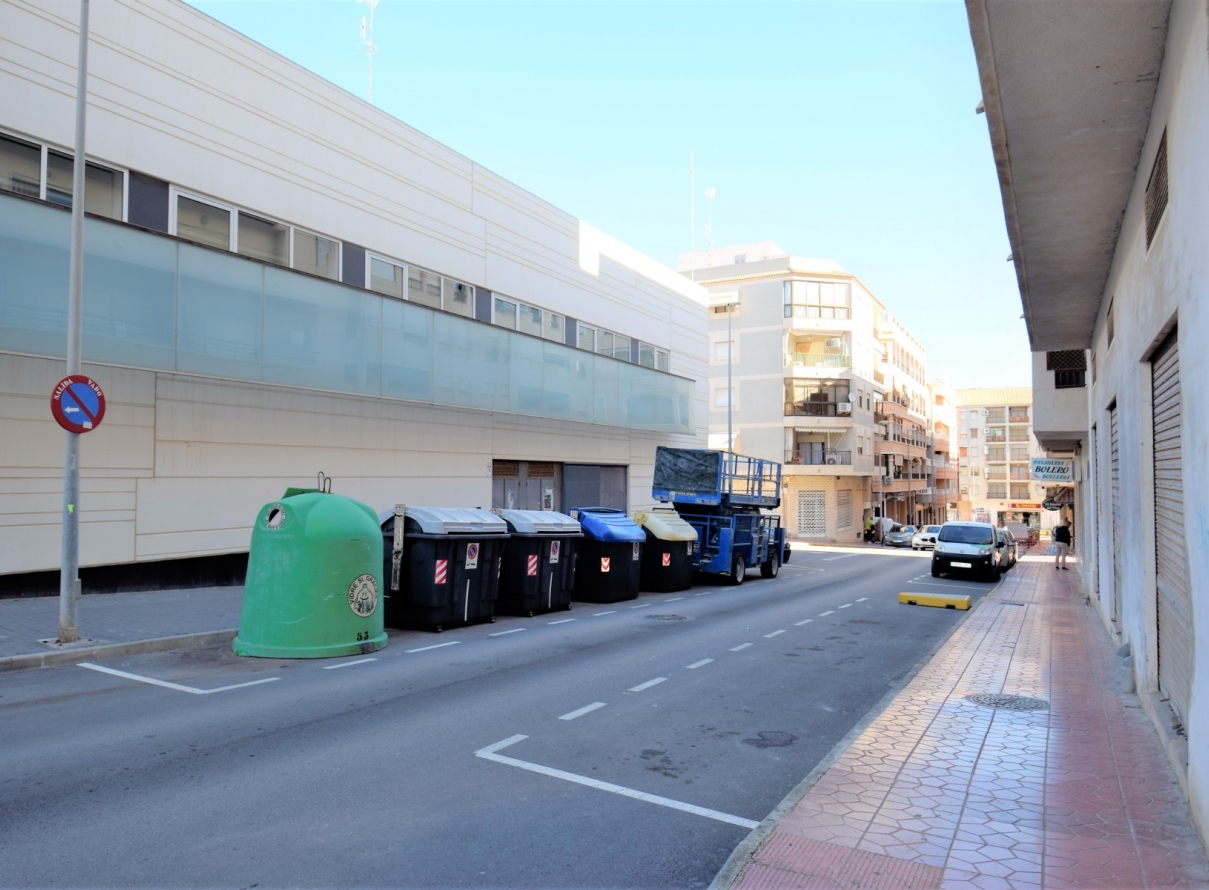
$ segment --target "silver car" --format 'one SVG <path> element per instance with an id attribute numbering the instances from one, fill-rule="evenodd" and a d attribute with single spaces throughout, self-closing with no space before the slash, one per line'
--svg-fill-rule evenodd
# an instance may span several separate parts
<path id="1" fill-rule="evenodd" d="M 912 539 L 917 530 L 915 526 L 911 525 L 902 526 L 896 525 L 886 534 L 884 543 L 888 546 L 903 547 L 910 547 L 912 544 Z"/>

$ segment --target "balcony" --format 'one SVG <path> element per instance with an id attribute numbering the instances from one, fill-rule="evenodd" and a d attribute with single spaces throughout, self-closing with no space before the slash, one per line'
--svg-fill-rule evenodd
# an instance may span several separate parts
<path id="1" fill-rule="evenodd" d="M 786 451 L 785 466 L 852 466 L 852 452 L 848 450 L 833 450 L 815 451 L 805 448 L 800 448 L 796 451 Z"/>
<path id="2" fill-rule="evenodd" d="M 937 452 L 951 452 L 951 443 L 948 436 L 938 435 L 934 437 L 933 444 L 933 449 Z"/>
<path id="3" fill-rule="evenodd" d="M 697 382 L 333 281 L 315 277 L 90 216 L 85 221 L 83 357 L 85 361 L 598 424 L 691 434 Z M 0 350 L 56 357 L 64 355 L 67 310 L 69 213 L 61 208 L 0 194 Z"/>
<path id="4" fill-rule="evenodd" d="M 852 402 L 798 401 L 796 402 L 786 402 L 784 406 L 784 416 L 789 417 L 805 416 L 818 417 L 850 417 L 852 410 Z"/>
<path id="5" fill-rule="evenodd" d="M 837 354 L 821 355 L 814 353 L 789 353 L 785 355 L 786 368 L 800 369 L 830 369 L 843 370 L 851 367 L 851 355 Z"/>

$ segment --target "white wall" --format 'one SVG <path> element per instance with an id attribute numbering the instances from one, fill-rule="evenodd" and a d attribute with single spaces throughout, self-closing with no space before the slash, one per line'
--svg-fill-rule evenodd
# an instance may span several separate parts
<path id="1" fill-rule="evenodd" d="M 1209 379 L 1209 353 L 1202 346 L 1209 338 L 1209 253 L 1206 248 L 1209 227 L 1209 89 L 1208 29 L 1205 3 L 1179 0 L 1173 6 L 1166 53 L 1150 126 L 1122 227 L 1093 340 L 1097 356 L 1097 379 L 1088 390 L 1088 424 L 1096 424 L 1099 474 L 1095 493 L 1084 490 L 1084 504 L 1099 500 L 1097 563 L 1089 573 L 1089 589 L 1101 592 L 1100 608 L 1107 625 L 1112 594 L 1111 519 L 1109 512 L 1109 444 L 1107 406 L 1115 400 L 1120 414 L 1121 517 L 1122 617 L 1118 635 L 1132 644 L 1142 693 L 1157 689 L 1155 646 L 1154 517 L 1149 353 L 1172 323 L 1178 320 L 1183 407 L 1184 507 L 1196 653 L 1190 712 L 1187 716 L 1188 793 L 1193 815 L 1204 837 L 1209 838 L 1209 553 L 1209 407 L 1203 382 Z M 1145 247 L 1144 193 L 1163 130 L 1167 128 L 1170 200 L 1151 247 Z M 1170 718 L 1156 698 L 1143 695 L 1144 703 L 1177 755 L 1181 744 L 1170 736 Z M 1106 314 L 1110 298 L 1114 299 L 1115 335 L 1110 348 L 1106 340 Z"/>

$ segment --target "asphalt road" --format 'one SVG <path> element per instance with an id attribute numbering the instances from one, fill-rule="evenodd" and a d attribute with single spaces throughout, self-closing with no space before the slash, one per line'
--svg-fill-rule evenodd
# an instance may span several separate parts
<path id="1" fill-rule="evenodd" d="M 913 554 L 798 552 L 775 581 L 755 573 L 739 588 L 717 583 L 607 606 L 577 603 L 571 612 L 496 622 L 435 635 L 398 631 L 376 656 L 310 661 L 240 659 L 221 647 L 127 658 L 98 665 L 139 679 L 76 666 L 0 676 L 0 886 L 87 886 L 706 887 L 739 841 L 778 804 L 885 695 L 901 686 L 966 613 L 898 604 L 902 590 L 984 594 L 994 585 L 976 580 L 930 578 L 927 559 Z"/>

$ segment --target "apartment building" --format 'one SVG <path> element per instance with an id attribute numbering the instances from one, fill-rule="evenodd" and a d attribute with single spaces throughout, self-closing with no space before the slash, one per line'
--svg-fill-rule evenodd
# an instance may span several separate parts
<path id="1" fill-rule="evenodd" d="M 1045 483 L 1031 481 L 1032 458 L 1046 456 L 1032 431 L 1032 389 L 1027 387 L 959 389 L 959 444 L 961 459 L 961 519 L 1026 524 L 1032 529 L 1047 530 L 1057 521 L 1057 512 L 1044 510 L 1043 503 L 1048 494 Z"/>
<path id="2" fill-rule="evenodd" d="M 1209 511 L 1204 504 L 1209 487 L 1209 396 L 1195 382 L 1209 379 L 1209 352 L 1199 347 L 1209 336 L 1205 297 L 1209 290 L 1209 188 L 1205 160 L 1209 151 L 1209 7 L 1184 0 L 1116 5 L 1110 16 L 1097 4 L 1032 5 L 995 0 L 966 0 L 986 115 L 1033 359 L 1034 429 L 1043 448 L 1071 459 L 1078 577 L 1114 643 L 1128 644 L 1131 658 L 1120 666 L 1160 738 L 1204 842 L 1209 842 Z"/>
<path id="3" fill-rule="evenodd" d="M 924 523 L 941 523 L 959 518 L 960 493 L 959 488 L 960 457 L 958 435 L 959 426 L 958 419 L 959 413 L 957 391 L 945 374 L 930 380 L 929 387 L 931 402 L 932 479 L 933 498 L 930 510 L 925 511 Z"/>
<path id="4" fill-rule="evenodd" d="M 102 565 L 181 573 L 186 581 L 213 572 L 238 576 L 257 509 L 289 486 L 312 484 L 320 470 L 334 479 L 334 490 L 383 509 L 395 503 L 552 508 L 602 504 L 632 509 L 649 503 L 655 446 L 704 447 L 708 341 L 706 292 L 692 282 L 178 0 L 94 3 L 91 18 L 83 316 L 85 368 L 109 397 L 105 422 L 81 443 L 81 560 L 88 590 Z M 0 585 L 30 591 L 57 571 L 59 556 L 63 433 L 49 415 L 48 396 L 64 369 L 78 4 L 0 0 L 5 80 L 0 96 L 0 522 Z"/>
<path id="5" fill-rule="evenodd" d="M 791 256 L 771 242 L 712 249 L 679 257 L 679 270 L 709 291 L 709 430 L 711 447 L 726 447 L 729 417 L 735 451 L 783 462 L 782 520 L 790 536 L 821 542 L 857 540 L 863 528 L 863 518 L 875 509 L 870 483 L 875 473 L 875 426 L 873 414 L 878 392 L 873 376 L 881 349 L 874 335 L 874 322 L 883 307 L 856 277 L 832 261 Z"/>
<path id="6" fill-rule="evenodd" d="M 879 434 L 875 444 L 875 458 L 878 464 L 879 479 L 875 493 L 880 503 L 880 513 L 901 523 L 918 525 L 934 514 L 935 497 L 932 485 L 932 440 L 930 432 L 931 400 L 927 384 L 926 350 L 893 315 L 883 309 L 876 317 L 874 334 L 880 348 L 874 379 L 882 396 L 875 405 L 875 419 L 879 424 Z"/>

